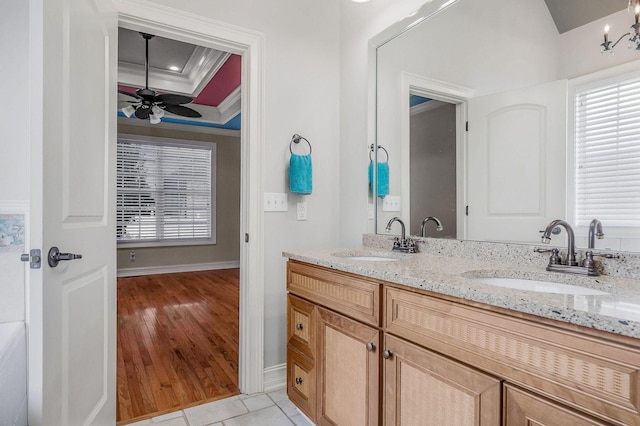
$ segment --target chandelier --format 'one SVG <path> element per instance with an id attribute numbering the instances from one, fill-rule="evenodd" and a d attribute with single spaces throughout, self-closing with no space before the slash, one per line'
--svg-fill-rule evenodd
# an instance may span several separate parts
<path id="1" fill-rule="evenodd" d="M 640 50 L 640 26 L 639 22 L 640 14 L 640 0 L 629 0 L 627 10 L 630 12 L 633 6 L 635 17 L 635 23 L 630 27 L 630 31 L 624 34 L 614 43 L 609 40 L 609 32 L 610 28 L 608 24 L 604 27 L 604 41 L 601 45 L 601 53 L 609 52 L 613 55 L 613 50 L 618 43 L 624 38 L 628 36 L 628 48 L 635 48 L 636 50 Z"/>

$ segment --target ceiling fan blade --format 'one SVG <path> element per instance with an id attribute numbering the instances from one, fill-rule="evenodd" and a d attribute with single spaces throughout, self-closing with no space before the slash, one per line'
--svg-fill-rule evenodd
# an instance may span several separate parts
<path id="1" fill-rule="evenodd" d="M 166 111 L 177 115 L 194 118 L 199 118 L 203 116 L 200 113 L 190 108 L 179 105 L 168 105 L 166 104 L 162 106 Z"/>
<path id="2" fill-rule="evenodd" d="M 140 99 L 142 98 L 136 94 L 132 93 L 121 90 L 118 90 L 119 95 L 120 94 L 129 96 L 139 100 Z"/>
<path id="3" fill-rule="evenodd" d="M 138 107 L 135 112 L 135 116 L 140 119 L 148 119 L 151 112 L 151 109 L 149 108 L 145 108 L 141 106 L 142 107 Z"/>
<path id="4" fill-rule="evenodd" d="M 177 105 L 190 103 L 194 100 L 192 98 L 185 96 L 173 94 L 163 94 L 155 96 L 154 102 L 160 102 L 166 105 Z"/>

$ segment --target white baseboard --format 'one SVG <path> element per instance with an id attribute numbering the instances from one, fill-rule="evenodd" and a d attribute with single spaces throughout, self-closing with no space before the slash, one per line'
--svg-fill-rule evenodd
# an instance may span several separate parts
<path id="1" fill-rule="evenodd" d="M 286 364 L 276 365 L 277 366 L 268 367 L 264 369 L 264 376 L 263 380 L 264 392 L 270 392 L 286 388 Z"/>
<path id="2" fill-rule="evenodd" d="M 148 267 L 130 268 L 126 268 L 118 269 L 117 274 L 118 277 L 125 277 L 160 274 L 187 272 L 191 272 L 209 270 L 240 268 L 240 261 L 227 261 L 225 262 L 201 263 L 196 264 L 172 265 Z"/>

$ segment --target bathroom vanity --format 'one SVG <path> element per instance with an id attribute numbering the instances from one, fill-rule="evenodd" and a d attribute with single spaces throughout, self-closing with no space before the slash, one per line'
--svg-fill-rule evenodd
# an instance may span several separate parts
<path id="1" fill-rule="evenodd" d="M 537 265 L 519 265 L 426 253 L 400 254 L 369 247 L 353 250 L 322 250 L 287 253 L 288 314 L 287 319 L 287 390 L 290 399 L 317 424 L 356 425 L 612 425 L 639 425 L 640 419 L 640 281 L 631 278 L 605 276 L 590 278 L 549 273 Z M 478 278 L 507 276 L 560 282 L 594 291 L 597 294 L 563 294 L 504 288 L 482 283 Z"/>

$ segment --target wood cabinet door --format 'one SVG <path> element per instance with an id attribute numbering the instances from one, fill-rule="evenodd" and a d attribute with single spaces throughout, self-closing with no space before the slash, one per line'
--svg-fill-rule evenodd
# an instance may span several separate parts
<path id="1" fill-rule="evenodd" d="M 496 426 L 500 424 L 501 414 L 501 383 L 498 379 L 393 336 L 385 335 L 385 343 L 383 352 L 384 384 L 384 425 L 457 426 Z"/>
<path id="2" fill-rule="evenodd" d="M 317 424 L 322 425 L 337 425 L 342 426 L 355 425 L 362 426 L 379 424 L 379 412 L 380 401 L 379 384 L 380 358 L 379 354 L 380 334 L 379 330 L 325 309 L 318 307 L 317 313 L 318 323 L 318 349 L 316 363 L 318 378 L 318 413 Z"/>
<path id="3" fill-rule="evenodd" d="M 509 384 L 504 384 L 504 422 L 505 426 L 548 426 L 563 425 L 580 426 L 609 425 L 609 423 L 599 421 L 588 416 L 577 412 L 554 402 L 515 387 Z"/>

